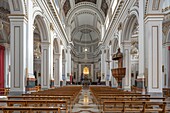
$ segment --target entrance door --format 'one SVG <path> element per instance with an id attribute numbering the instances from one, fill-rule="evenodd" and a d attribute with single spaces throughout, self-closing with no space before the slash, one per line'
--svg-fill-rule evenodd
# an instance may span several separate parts
<path id="1" fill-rule="evenodd" d="M 4 47 L 0 45 L 0 88 L 4 88 L 4 55 L 5 47 Z"/>

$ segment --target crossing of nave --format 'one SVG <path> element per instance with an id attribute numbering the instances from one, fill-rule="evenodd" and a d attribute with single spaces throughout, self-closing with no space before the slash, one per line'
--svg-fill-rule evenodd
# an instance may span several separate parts
<path id="1" fill-rule="evenodd" d="M 153 96 L 152 96 L 148 94 L 144 94 L 128 91 L 120 90 L 122 89 L 113 88 L 106 86 L 91 86 L 87 87 L 79 86 L 62 86 L 64 87 L 59 87 L 57 88 L 39 91 L 30 93 L 31 94 L 24 94 L 16 96 L 12 96 L 8 95 L 6 96 L 2 96 L 5 98 L 0 98 L 0 108 L 1 112 L 7 112 L 11 111 L 11 112 L 15 111 L 21 112 L 25 111 L 30 112 L 38 112 L 43 110 L 43 112 L 47 112 L 52 111 L 58 113 L 111 113 L 118 112 L 123 113 L 121 112 L 128 113 L 132 112 L 135 113 L 148 113 L 146 112 L 155 113 L 169 113 L 170 111 L 169 106 L 170 100 L 169 102 L 169 97 Z"/>

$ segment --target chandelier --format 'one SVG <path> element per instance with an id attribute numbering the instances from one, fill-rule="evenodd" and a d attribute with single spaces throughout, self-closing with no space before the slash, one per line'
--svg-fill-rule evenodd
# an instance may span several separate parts
<path id="1" fill-rule="evenodd" d="M 34 58 L 39 59 L 41 56 L 40 46 L 40 42 L 36 41 L 34 41 Z"/>

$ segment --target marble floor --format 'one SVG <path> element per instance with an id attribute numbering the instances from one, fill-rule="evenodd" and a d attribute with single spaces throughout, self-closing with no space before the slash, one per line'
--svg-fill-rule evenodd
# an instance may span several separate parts
<path id="1" fill-rule="evenodd" d="M 98 109 L 98 107 L 93 101 L 94 98 L 93 98 L 89 89 L 87 88 L 85 88 L 87 89 L 83 88 L 80 95 L 78 99 L 78 103 L 77 103 L 73 106 L 72 113 L 98 113 L 102 112 Z M 162 94 L 158 93 L 158 94 L 156 93 L 150 94 L 151 96 L 152 97 L 162 97 Z M 170 109 L 170 97 L 169 97 L 164 100 L 168 102 L 167 105 L 167 109 Z M 155 100 L 158 101 L 160 100 Z"/>
<path id="2" fill-rule="evenodd" d="M 72 113 L 99 113 L 99 110 L 97 105 L 93 102 L 93 98 L 90 91 L 88 90 L 90 89 L 85 88 L 87 89 L 84 89 L 82 90 L 80 95 L 78 99 L 78 103 L 77 103 L 73 106 Z"/>

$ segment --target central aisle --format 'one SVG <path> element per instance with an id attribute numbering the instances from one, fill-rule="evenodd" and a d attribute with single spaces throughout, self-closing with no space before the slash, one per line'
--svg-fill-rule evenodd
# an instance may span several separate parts
<path id="1" fill-rule="evenodd" d="M 82 91 L 79 97 L 78 103 L 76 103 L 73 107 L 72 113 L 99 113 L 99 110 L 97 105 L 93 102 L 93 98 L 89 89 L 84 89 L 86 88 L 82 89 Z"/>

